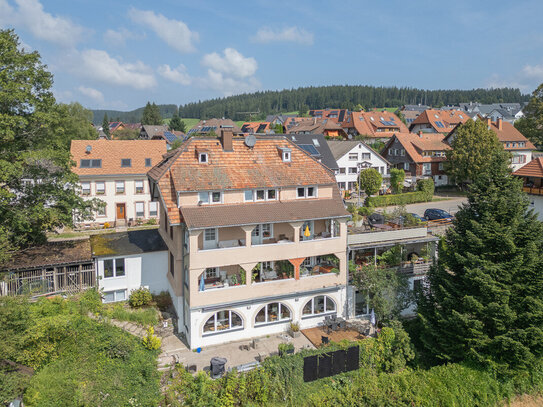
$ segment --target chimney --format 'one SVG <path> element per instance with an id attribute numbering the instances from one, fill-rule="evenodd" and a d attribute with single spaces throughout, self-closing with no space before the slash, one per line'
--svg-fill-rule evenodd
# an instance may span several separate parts
<path id="1" fill-rule="evenodd" d="M 491 127 L 491 118 L 486 118 L 487 126 L 489 130 Z"/>
<path id="2" fill-rule="evenodd" d="M 317 120 L 317 119 L 315 116 L 313 119 L 313 125 L 315 125 Z"/>
<path id="3" fill-rule="evenodd" d="M 423 133 L 422 130 L 419 130 L 418 135 L 421 139 L 423 137 Z"/>
<path id="4" fill-rule="evenodd" d="M 497 120 L 497 124 L 498 130 L 500 130 L 501 131 L 503 127 L 503 122 L 502 118 L 498 118 Z"/>
<path id="5" fill-rule="evenodd" d="M 221 141 L 223 149 L 223 151 L 233 151 L 233 126 L 231 126 L 221 125 Z"/>

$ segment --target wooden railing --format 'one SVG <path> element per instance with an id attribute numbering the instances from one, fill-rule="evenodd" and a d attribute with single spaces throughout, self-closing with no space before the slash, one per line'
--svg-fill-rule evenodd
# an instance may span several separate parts
<path id="1" fill-rule="evenodd" d="M 524 186 L 523 189 L 523 191 L 529 194 L 538 195 L 543 195 L 543 188 L 541 187 L 532 187 Z"/>

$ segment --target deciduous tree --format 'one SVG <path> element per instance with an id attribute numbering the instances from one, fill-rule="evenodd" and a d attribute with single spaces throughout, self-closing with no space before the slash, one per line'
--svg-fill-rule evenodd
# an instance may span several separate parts
<path id="1" fill-rule="evenodd" d="M 452 149 L 446 152 L 447 160 L 445 163 L 447 173 L 453 182 L 455 182 L 461 186 L 465 186 L 468 182 L 473 180 L 488 167 L 490 163 L 496 160 L 501 161 L 509 159 L 510 154 L 504 150 L 502 143 L 499 141 L 495 133 L 487 127 L 486 122 L 469 120 L 456 130 L 453 140 L 451 144 Z"/>
<path id="2" fill-rule="evenodd" d="M 393 193 L 396 194 L 401 193 L 403 189 L 403 183 L 405 179 L 405 171 L 402 169 L 393 168 L 391 169 L 390 170 L 390 185 Z"/>
<path id="3" fill-rule="evenodd" d="M 515 122 L 515 127 L 526 137 L 535 144 L 539 146 L 543 145 L 543 83 L 532 93 L 532 96 L 527 106 L 523 109 L 524 117 L 516 121 Z"/>
<path id="4" fill-rule="evenodd" d="M 378 171 L 373 168 L 368 168 L 360 172 L 359 179 L 359 189 L 365 191 L 366 195 L 370 196 L 376 194 L 379 190 L 382 184 L 382 176 Z"/>
<path id="5" fill-rule="evenodd" d="M 429 286 L 419 298 L 419 307 L 423 328 L 421 339 L 430 352 L 442 361 L 461 361 L 467 359 L 497 368 L 503 371 L 510 369 L 526 369 L 543 355 L 543 261 L 541 254 L 543 238 L 543 226 L 529 208 L 529 203 L 521 188 L 522 182 L 511 175 L 508 166 L 508 160 L 494 157 L 469 188 L 468 201 L 457 214 L 452 227 L 448 229 L 440 249 L 437 266 L 433 267 L 428 276 Z"/>
<path id="6" fill-rule="evenodd" d="M 60 226 L 72 224 L 75 210 L 81 217 L 88 216 L 95 207 L 94 202 L 85 202 L 76 192 L 77 176 L 70 171 L 72 163 L 68 146 L 74 131 L 80 131 L 90 138 L 90 129 L 73 129 L 82 122 L 76 117 L 70 117 L 71 112 L 83 110 L 74 105 L 56 105 L 51 89 L 53 78 L 42 63 L 38 52 L 27 53 L 19 48 L 19 39 L 12 30 L 0 30 L 0 236 L 0 258 L 7 258 L 8 252 L 20 246 L 43 242 L 46 232 Z"/>

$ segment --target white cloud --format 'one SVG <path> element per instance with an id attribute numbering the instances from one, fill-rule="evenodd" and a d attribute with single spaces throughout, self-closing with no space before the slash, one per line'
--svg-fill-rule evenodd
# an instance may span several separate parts
<path id="1" fill-rule="evenodd" d="M 79 86 L 78 89 L 79 92 L 97 102 L 104 102 L 104 95 L 99 91 L 91 87 Z"/>
<path id="2" fill-rule="evenodd" d="M 121 28 L 121 29 L 117 31 L 110 29 L 106 30 L 106 31 L 103 35 L 103 39 L 107 42 L 117 46 L 124 46 L 127 40 L 137 38 L 136 34 L 130 31 L 125 28 Z"/>
<path id="3" fill-rule="evenodd" d="M 140 61 L 133 63 L 123 62 L 110 56 L 107 52 L 102 50 L 89 49 L 83 51 L 75 56 L 71 62 L 71 70 L 75 73 L 88 79 L 92 79 L 101 82 L 115 85 L 131 87 L 137 89 L 146 89 L 153 88 L 156 84 L 156 80 L 151 68 Z"/>
<path id="4" fill-rule="evenodd" d="M 314 42 L 314 38 L 313 34 L 303 29 L 293 26 L 295 27 L 286 27 L 282 29 L 275 29 L 268 27 L 264 27 L 260 28 L 252 39 L 253 42 L 261 43 L 284 42 L 288 42 L 297 43 L 303 45 L 312 45 Z"/>
<path id="5" fill-rule="evenodd" d="M 207 76 L 199 79 L 201 86 L 211 89 L 219 91 L 226 96 L 234 94 L 252 91 L 257 89 L 261 86 L 259 82 L 254 76 L 258 67 L 256 60 L 251 57 L 245 57 L 235 49 L 231 48 L 226 48 L 221 55 L 217 53 L 213 53 L 205 55 L 202 60 L 202 65 L 208 67 Z"/>
<path id="6" fill-rule="evenodd" d="M 80 40 L 84 31 L 84 28 L 72 22 L 68 18 L 53 15 L 44 11 L 43 6 L 38 0 L 15 0 L 17 8 L 12 7 L 6 0 L 0 0 L 0 25 L 27 29 L 36 38 L 60 45 L 65 46 L 72 46 Z"/>
<path id="7" fill-rule="evenodd" d="M 523 69 L 522 70 L 522 74 L 529 78 L 535 79 L 539 81 L 543 81 L 543 65 L 525 65 Z"/>
<path id="8" fill-rule="evenodd" d="M 198 33 L 191 31 L 185 23 L 179 20 L 169 19 L 161 14 L 157 14 L 152 11 L 139 10 L 132 7 L 128 14 L 133 21 L 149 28 L 155 32 L 158 36 L 170 46 L 180 52 L 184 53 L 196 51 L 193 43 L 199 40 Z"/>
<path id="9" fill-rule="evenodd" d="M 191 85 L 192 79 L 188 73 L 186 68 L 182 63 L 176 68 L 171 68 L 169 65 L 165 64 L 157 67 L 157 72 L 163 77 L 173 82 L 183 85 Z"/>
<path id="10" fill-rule="evenodd" d="M 202 60 L 202 64 L 207 67 L 216 72 L 220 72 L 228 76 L 239 78 L 245 78 L 254 75 L 258 67 L 258 65 L 255 59 L 251 57 L 245 57 L 235 49 L 231 48 L 226 48 L 224 51 L 222 56 L 217 53 L 213 53 L 205 55 Z"/>

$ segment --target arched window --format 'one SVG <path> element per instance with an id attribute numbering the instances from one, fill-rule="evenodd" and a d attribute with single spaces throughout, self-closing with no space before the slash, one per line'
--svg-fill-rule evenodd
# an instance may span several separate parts
<path id="1" fill-rule="evenodd" d="M 205 334 L 220 332 L 237 329 L 243 328 L 243 321 L 240 315 L 233 311 L 228 310 L 224 310 L 216 313 L 209 318 L 204 325 L 203 332 Z"/>
<path id="2" fill-rule="evenodd" d="M 268 304 L 260 309 L 255 318 L 255 325 L 266 324 L 280 321 L 285 322 L 291 320 L 291 313 L 289 308 L 285 305 L 281 303 L 276 302 Z"/>
<path id="3" fill-rule="evenodd" d="M 336 311 L 336 304 L 331 298 L 327 296 L 321 295 L 322 296 L 317 296 L 308 301 L 303 308 L 302 313 L 303 316 L 308 316 L 317 315 L 325 313 L 328 313 Z"/>

